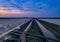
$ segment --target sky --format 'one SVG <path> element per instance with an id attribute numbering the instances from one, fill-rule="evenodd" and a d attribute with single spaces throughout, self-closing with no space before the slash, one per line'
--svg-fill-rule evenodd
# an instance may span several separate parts
<path id="1" fill-rule="evenodd" d="M 0 17 L 60 17 L 60 0 L 0 0 Z"/>

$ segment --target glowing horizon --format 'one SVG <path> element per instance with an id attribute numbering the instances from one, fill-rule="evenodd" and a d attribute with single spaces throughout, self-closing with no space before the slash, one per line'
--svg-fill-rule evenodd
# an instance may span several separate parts
<path id="1" fill-rule="evenodd" d="M 15 9 L 11 10 L 6 10 L 2 9 L 4 10 L 0 10 L 0 14 L 20 14 L 21 12 Z"/>
<path id="2" fill-rule="evenodd" d="M 29 11 L 21 10 L 14 8 L 10 8 L 4 7 L 0 7 L 0 15 L 21 15 L 28 14 L 26 15 L 31 14 L 36 14 L 40 12 Z"/>

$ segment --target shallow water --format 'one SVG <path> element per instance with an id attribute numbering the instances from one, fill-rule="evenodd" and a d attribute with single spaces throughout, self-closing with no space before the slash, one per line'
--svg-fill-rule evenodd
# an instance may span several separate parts
<path id="1" fill-rule="evenodd" d="M 31 19 L 0 19 L 0 34 L 4 33 L 9 30 L 19 25 L 20 24 L 21 24 L 30 20 Z"/>

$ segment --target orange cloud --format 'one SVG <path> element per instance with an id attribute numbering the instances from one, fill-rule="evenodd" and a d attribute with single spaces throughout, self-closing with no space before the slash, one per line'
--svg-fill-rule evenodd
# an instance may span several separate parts
<path id="1" fill-rule="evenodd" d="M 21 12 L 20 11 L 15 9 L 10 10 L 6 10 L 2 9 L 0 10 L 0 14 L 20 14 Z"/>
<path id="2" fill-rule="evenodd" d="M 0 7 L 0 15 L 18 15 L 18 14 L 22 15 L 26 14 L 24 15 L 31 14 L 38 14 L 40 12 L 29 11 L 16 9 L 17 8 L 12 8 Z"/>
<path id="3" fill-rule="evenodd" d="M 37 12 L 27 11 L 15 9 L 7 10 L 1 9 L 0 12 L 1 16 L 2 15 L 10 14 L 8 15 L 13 14 L 35 14 Z"/>

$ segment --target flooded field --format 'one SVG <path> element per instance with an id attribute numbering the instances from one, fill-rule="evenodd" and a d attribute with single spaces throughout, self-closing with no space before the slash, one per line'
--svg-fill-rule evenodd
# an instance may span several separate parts
<path id="1" fill-rule="evenodd" d="M 1 34 L 17 26 L 30 20 L 31 19 L 0 19 L 0 34 Z"/>

